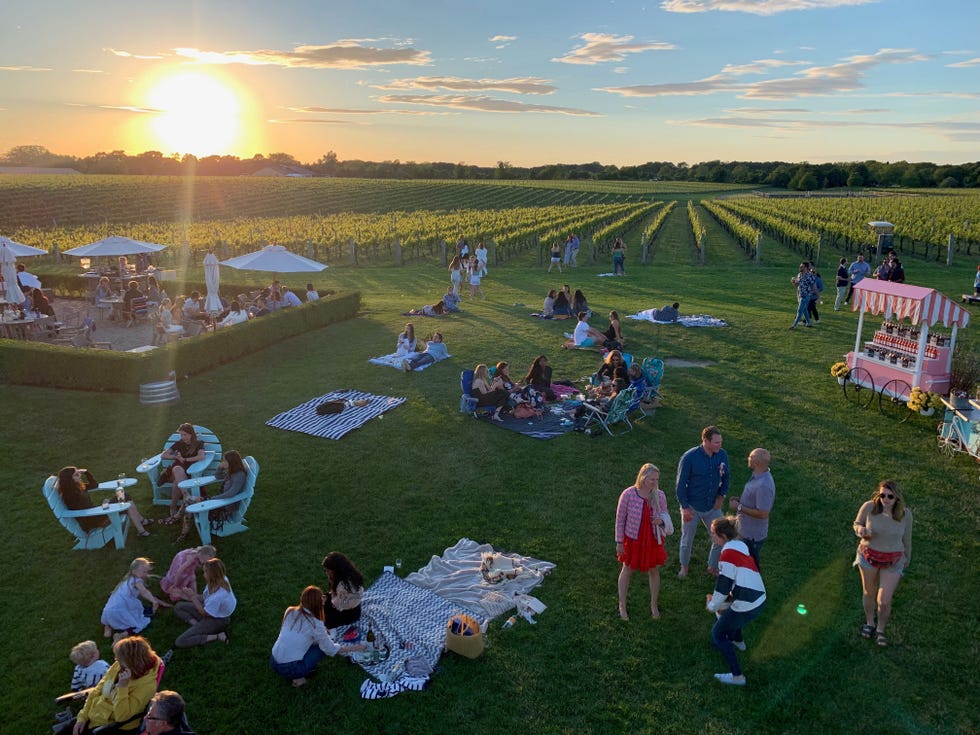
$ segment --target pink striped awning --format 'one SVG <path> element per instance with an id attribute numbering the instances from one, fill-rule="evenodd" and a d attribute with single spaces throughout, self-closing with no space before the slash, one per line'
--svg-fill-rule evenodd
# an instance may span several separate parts
<path id="1" fill-rule="evenodd" d="M 939 324 L 948 327 L 954 324 L 962 328 L 968 325 L 971 313 L 936 290 L 924 287 L 865 278 L 854 286 L 855 296 L 852 306 L 852 311 L 861 308 L 872 314 L 882 314 L 889 311 L 898 319 L 909 318 L 913 324 L 921 323 L 928 326 Z"/>

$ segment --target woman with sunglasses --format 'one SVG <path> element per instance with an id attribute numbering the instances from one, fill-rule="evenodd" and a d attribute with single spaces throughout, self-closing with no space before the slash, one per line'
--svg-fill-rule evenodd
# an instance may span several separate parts
<path id="1" fill-rule="evenodd" d="M 866 621 L 860 628 L 861 637 L 870 638 L 874 635 L 878 646 L 888 645 L 884 631 L 890 617 L 892 599 L 899 580 L 910 563 L 912 514 L 905 504 L 896 483 L 890 479 L 881 482 L 872 498 L 861 506 L 853 525 L 854 532 L 860 540 L 854 564 L 861 573 L 864 609 Z M 877 607 L 877 626 L 874 620 Z"/>

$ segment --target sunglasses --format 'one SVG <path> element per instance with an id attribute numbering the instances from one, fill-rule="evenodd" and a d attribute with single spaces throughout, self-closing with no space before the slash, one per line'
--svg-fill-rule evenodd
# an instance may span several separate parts
<path id="1" fill-rule="evenodd" d="M 879 497 L 883 499 L 888 499 L 893 500 L 897 497 L 893 494 L 889 493 L 881 493 L 880 492 Z"/>

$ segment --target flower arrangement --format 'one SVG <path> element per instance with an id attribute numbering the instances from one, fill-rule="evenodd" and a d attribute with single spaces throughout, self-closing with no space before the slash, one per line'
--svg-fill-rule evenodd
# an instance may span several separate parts
<path id="1" fill-rule="evenodd" d="M 845 362 L 839 361 L 833 364 L 830 369 L 831 374 L 833 377 L 845 379 L 849 376 L 850 370 Z"/>
<path id="2" fill-rule="evenodd" d="M 932 392 L 926 392 L 917 386 L 912 389 L 906 406 L 911 410 L 931 414 L 934 409 L 943 407 L 942 398 L 939 394 Z"/>

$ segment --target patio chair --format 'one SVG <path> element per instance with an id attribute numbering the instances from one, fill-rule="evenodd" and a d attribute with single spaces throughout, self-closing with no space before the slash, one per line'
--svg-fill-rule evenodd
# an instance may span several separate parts
<path id="1" fill-rule="evenodd" d="M 188 478 L 196 478 L 205 475 L 213 475 L 222 457 L 222 447 L 215 434 L 209 428 L 193 425 L 197 436 L 204 443 L 205 457 L 187 468 Z M 153 505 L 170 506 L 172 487 L 171 483 L 158 484 L 159 477 L 164 469 L 172 464 L 172 460 L 163 460 L 162 452 L 147 460 L 145 465 L 141 464 L 136 471 L 146 474 L 153 490 Z M 169 449 L 171 445 L 180 439 L 179 433 L 175 432 L 164 442 L 163 452 Z"/>
<path id="2" fill-rule="evenodd" d="M 212 534 L 223 537 L 248 530 L 244 517 L 253 497 L 259 469 L 257 461 L 251 456 L 245 456 L 244 460 L 247 476 L 245 486 L 241 492 L 228 498 L 220 499 L 210 499 L 188 505 L 185 510 L 193 519 L 203 545 L 211 544 Z M 210 517 L 210 512 L 221 508 L 232 508 L 227 516 L 214 519 Z"/>
<path id="3" fill-rule="evenodd" d="M 148 321 L 150 314 L 150 310 L 145 296 L 131 298 L 129 310 L 122 312 L 127 319 L 126 326 L 127 328 L 140 321 Z"/>
<path id="4" fill-rule="evenodd" d="M 124 549 L 130 520 L 125 513 L 131 503 L 114 503 L 108 510 L 99 506 L 88 509 L 74 510 L 68 509 L 56 487 L 57 477 L 51 476 L 45 481 L 42 492 L 52 512 L 64 528 L 75 537 L 77 543 L 72 550 L 100 549 L 114 540 L 116 549 Z M 86 531 L 77 520 L 82 517 L 107 517 L 110 525 Z"/>
<path id="5" fill-rule="evenodd" d="M 620 391 L 609 403 L 605 409 L 588 403 L 583 403 L 582 406 L 585 412 L 586 420 L 584 428 L 588 429 L 592 424 L 597 423 L 611 436 L 622 435 L 632 430 L 632 425 L 628 418 L 628 414 L 631 408 L 637 401 L 636 389 L 631 386 Z M 611 427 L 619 423 L 624 423 L 627 428 L 618 434 L 614 434 Z"/>

